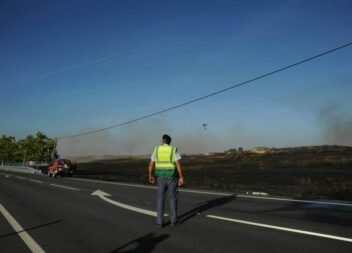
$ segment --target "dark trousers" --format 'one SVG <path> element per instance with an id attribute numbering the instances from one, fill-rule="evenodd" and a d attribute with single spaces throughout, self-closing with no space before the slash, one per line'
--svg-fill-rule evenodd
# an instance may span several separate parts
<path id="1" fill-rule="evenodd" d="M 171 223 L 176 223 L 177 221 L 177 211 L 178 189 L 178 179 L 175 177 L 158 177 L 157 180 L 158 184 L 157 199 L 157 223 L 159 224 L 163 224 L 163 220 L 165 211 L 165 199 L 166 193 L 168 190 L 169 194 L 171 218 Z"/>

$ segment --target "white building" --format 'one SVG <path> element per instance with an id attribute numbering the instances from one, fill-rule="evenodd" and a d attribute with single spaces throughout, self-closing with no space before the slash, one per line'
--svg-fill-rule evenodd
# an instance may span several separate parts
<path id="1" fill-rule="evenodd" d="M 256 148 L 252 148 L 250 151 L 251 153 L 262 154 L 269 153 L 271 149 L 266 147 L 254 147 Z"/>

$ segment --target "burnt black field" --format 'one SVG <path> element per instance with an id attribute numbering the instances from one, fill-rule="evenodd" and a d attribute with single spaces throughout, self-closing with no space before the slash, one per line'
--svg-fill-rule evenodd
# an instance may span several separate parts
<path id="1" fill-rule="evenodd" d="M 240 153 L 229 152 L 206 155 L 184 155 L 182 160 L 186 182 L 186 187 L 211 190 L 232 191 L 238 193 L 243 193 L 257 191 L 265 192 L 271 195 L 282 196 L 288 196 L 305 199 L 329 199 L 352 200 L 352 147 L 330 146 L 278 149 L 266 154 L 256 154 L 248 152 Z M 76 176 L 80 177 L 113 181 L 148 184 L 147 168 L 149 159 L 133 157 L 110 159 L 79 163 Z"/>

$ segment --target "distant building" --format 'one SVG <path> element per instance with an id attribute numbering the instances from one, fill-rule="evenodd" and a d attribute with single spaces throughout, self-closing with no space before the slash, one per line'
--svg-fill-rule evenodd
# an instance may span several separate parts
<path id="1" fill-rule="evenodd" d="M 261 154 L 265 154 L 270 152 L 271 150 L 270 148 L 264 147 L 257 147 L 253 148 L 249 151 L 252 153 Z"/>

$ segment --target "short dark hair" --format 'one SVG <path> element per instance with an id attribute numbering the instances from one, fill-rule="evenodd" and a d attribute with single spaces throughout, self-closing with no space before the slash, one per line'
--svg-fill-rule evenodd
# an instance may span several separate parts
<path id="1" fill-rule="evenodd" d="M 169 135 L 165 134 L 162 136 L 162 138 L 163 142 L 167 144 L 170 144 L 172 140 L 172 139 Z"/>

